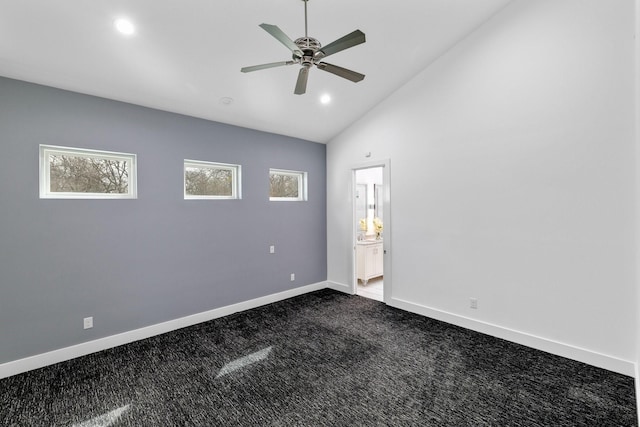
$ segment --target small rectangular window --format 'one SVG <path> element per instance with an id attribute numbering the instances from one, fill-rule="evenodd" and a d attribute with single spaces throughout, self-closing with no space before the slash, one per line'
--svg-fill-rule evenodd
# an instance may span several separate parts
<path id="1" fill-rule="evenodd" d="M 270 169 L 270 201 L 303 201 L 307 200 L 307 173 L 305 172 L 294 171 L 274 169 Z"/>
<path id="2" fill-rule="evenodd" d="M 137 198 L 136 181 L 136 155 L 132 154 L 66 147 L 40 145 L 40 198 L 67 198 L 100 199 Z"/>
<path id="3" fill-rule="evenodd" d="M 241 166 L 239 165 L 192 160 L 184 160 L 184 199 L 240 199 L 241 195 L 240 188 Z"/>

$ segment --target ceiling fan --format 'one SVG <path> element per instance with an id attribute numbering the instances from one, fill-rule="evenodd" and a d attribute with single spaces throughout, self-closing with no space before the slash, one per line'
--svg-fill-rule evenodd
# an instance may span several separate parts
<path id="1" fill-rule="evenodd" d="M 341 51 L 365 42 L 365 34 L 358 29 L 323 47 L 318 40 L 307 36 L 307 0 L 302 0 L 305 4 L 305 36 L 292 41 L 278 26 L 264 23 L 259 26 L 292 51 L 292 60 L 257 65 L 242 68 L 241 72 L 249 72 L 276 67 L 295 64 L 301 65 L 296 84 L 294 94 L 300 95 L 306 92 L 308 76 L 310 68 L 315 65 L 318 69 L 325 71 L 354 82 L 358 82 L 364 79 L 365 75 L 357 72 L 322 61 L 326 57 Z"/>

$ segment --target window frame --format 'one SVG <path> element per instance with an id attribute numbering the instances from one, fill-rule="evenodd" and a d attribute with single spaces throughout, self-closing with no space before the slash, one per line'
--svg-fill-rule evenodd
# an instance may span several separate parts
<path id="1" fill-rule="evenodd" d="M 183 195 L 185 200 L 239 200 L 242 198 L 241 185 L 241 165 L 235 164 L 216 162 L 188 159 L 184 159 L 183 168 Z M 186 185 L 186 175 L 187 167 L 205 168 L 214 169 L 230 170 L 232 173 L 232 193 L 230 196 L 222 195 L 193 195 L 187 194 Z"/>
<path id="2" fill-rule="evenodd" d="M 39 147 L 39 195 L 40 199 L 137 199 L 137 154 L 119 152 L 63 146 L 40 144 Z M 61 155 L 122 161 L 126 162 L 128 170 L 127 193 L 100 193 L 66 192 L 51 192 L 50 166 L 51 164 L 50 159 L 51 155 Z"/>
<path id="3" fill-rule="evenodd" d="M 297 177 L 298 181 L 298 197 L 275 197 L 269 196 L 270 201 L 308 201 L 308 176 L 307 172 L 281 169 L 269 168 L 269 194 L 271 194 L 271 174 L 293 176 Z"/>

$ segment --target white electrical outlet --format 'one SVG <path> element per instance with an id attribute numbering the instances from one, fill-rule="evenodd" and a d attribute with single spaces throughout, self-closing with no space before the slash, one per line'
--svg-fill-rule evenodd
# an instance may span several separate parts
<path id="1" fill-rule="evenodd" d="M 473 309 L 477 309 L 478 307 L 478 300 L 475 298 L 470 298 L 470 308 Z"/>
<path id="2" fill-rule="evenodd" d="M 291 281 L 295 281 L 295 273 L 291 273 L 290 278 Z"/>
<path id="3" fill-rule="evenodd" d="M 269 248 L 269 252 L 270 254 L 274 254 L 275 252 L 275 246 L 273 245 L 272 244 Z"/>
<path id="4" fill-rule="evenodd" d="M 83 319 L 83 325 L 84 329 L 88 329 L 93 328 L 93 317 L 87 317 Z"/>

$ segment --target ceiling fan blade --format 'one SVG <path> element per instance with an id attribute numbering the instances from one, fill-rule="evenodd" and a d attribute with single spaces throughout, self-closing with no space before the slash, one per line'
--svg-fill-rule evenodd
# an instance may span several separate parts
<path id="1" fill-rule="evenodd" d="M 294 64 L 294 61 L 280 61 L 282 62 L 277 62 L 258 65 L 245 67 L 241 68 L 241 72 L 245 73 L 271 68 L 288 65 Z"/>
<path id="2" fill-rule="evenodd" d="M 315 54 L 316 58 L 320 59 L 357 45 L 366 42 L 365 34 L 359 30 L 356 30 L 351 33 L 323 47 Z"/>
<path id="3" fill-rule="evenodd" d="M 297 56 L 302 58 L 303 54 L 299 47 L 278 27 L 274 25 L 264 23 L 259 25 L 262 28 L 270 34 L 284 45 L 293 52 Z"/>
<path id="4" fill-rule="evenodd" d="M 309 73 L 310 66 L 304 66 L 300 69 L 299 73 L 294 92 L 294 94 L 299 95 L 306 93 L 307 82 Z"/>
<path id="5" fill-rule="evenodd" d="M 321 70 L 331 73 L 349 80 L 353 82 L 358 82 L 364 79 L 365 75 L 348 69 L 331 64 L 325 62 L 317 63 L 317 67 Z"/>

